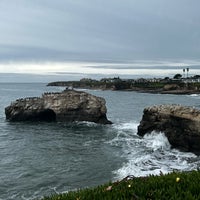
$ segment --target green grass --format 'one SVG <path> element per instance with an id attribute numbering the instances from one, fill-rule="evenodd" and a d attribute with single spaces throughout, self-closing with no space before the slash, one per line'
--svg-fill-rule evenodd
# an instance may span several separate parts
<path id="1" fill-rule="evenodd" d="M 166 83 L 152 82 L 149 82 L 145 83 L 134 83 L 133 86 L 136 87 L 140 88 L 153 89 L 162 89 L 166 84 Z"/>
<path id="2" fill-rule="evenodd" d="M 127 178 L 123 179 L 124 180 L 118 182 L 110 183 L 94 188 L 88 188 L 66 193 L 67 194 L 54 195 L 50 197 L 45 197 L 41 200 L 121 200 L 125 199 L 130 200 L 200 200 L 200 171 L 193 171 L 191 172 L 184 172 L 180 173 L 174 172 L 166 175 L 143 177 L 137 178 L 131 177 L 131 179 Z"/>

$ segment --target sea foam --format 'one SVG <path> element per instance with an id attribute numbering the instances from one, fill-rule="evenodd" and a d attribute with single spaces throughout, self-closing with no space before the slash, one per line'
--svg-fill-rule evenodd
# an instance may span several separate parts
<path id="1" fill-rule="evenodd" d="M 111 141 L 115 145 L 119 145 L 123 148 L 123 153 L 121 156 L 125 158 L 126 160 L 121 167 L 117 170 L 113 171 L 115 177 L 115 181 L 121 179 L 129 175 L 132 175 L 138 177 L 151 175 L 151 174 L 155 175 L 159 175 L 160 173 L 165 174 L 174 171 L 187 171 L 192 170 L 197 168 L 197 163 L 193 161 L 196 157 L 194 154 L 190 153 L 181 152 L 175 149 L 171 149 L 171 146 L 167 138 L 164 133 L 153 132 L 144 136 L 143 138 L 137 136 L 137 128 L 138 124 L 135 122 L 131 122 L 115 126 L 115 128 L 118 128 L 118 133 L 116 137 Z"/>

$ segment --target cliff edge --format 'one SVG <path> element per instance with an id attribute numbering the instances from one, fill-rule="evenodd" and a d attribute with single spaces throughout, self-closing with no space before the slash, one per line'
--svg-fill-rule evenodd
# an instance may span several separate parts
<path id="1" fill-rule="evenodd" d="M 143 136 L 147 133 L 149 133 L 153 131 L 164 132 L 168 139 L 172 147 L 179 149 L 183 151 L 188 151 L 200 155 L 200 110 L 195 109 L 195 108 L 178 105 L 158 105 L 150 107 L 144 109 L 143 116 L 139 126 L 138 127 L 138 135 Z"/>

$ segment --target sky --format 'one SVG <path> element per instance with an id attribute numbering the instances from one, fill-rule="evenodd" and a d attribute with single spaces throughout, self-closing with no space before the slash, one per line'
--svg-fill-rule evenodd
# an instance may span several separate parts
<path id="1" fill-rule="evenodd" d="M 183 68 L 190 67 L 191 74 L 200 74 L 200 4 L 200 0 L 108 0 L 19 0 L 0 0 L 0 73 L 15 73 L 46 74 L 50 75 L 64 73 L 115 75 L 119 74 L 124 75 L 133 75 L 137 76 L 142 75 L 162 76 L 172 75 L 176 73 L 182 73 Z"/>

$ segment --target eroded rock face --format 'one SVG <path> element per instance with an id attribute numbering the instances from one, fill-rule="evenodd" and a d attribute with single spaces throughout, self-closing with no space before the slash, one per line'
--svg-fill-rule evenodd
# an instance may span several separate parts
<path id="1" fill-rule="evenodd" d="M 200 153 L 200 110 L 195 109 L 191 107 L 187 107 L 178 105 L 157 105 L 159 106 L 154 106 L 146 108 L 144 110 L 143 116 L 139 126 L 138 127 L 138 135 L 143 136 L 147 133 L 149 133 L 153 131 L 164 132 L 173 148 L 177 148 L 184 151 L 189 151 L 195 153 L 199 155 Z"/>
<path id="2" fill-rule="evenodd" d="M 163 88 L 164 91 L 173 90 L 179 90 L 180 88 L 181 87 L 176 84 L 166 84 Z"/>
<path id="3" fill-rule="evenodd" d="M 110 124 L 111 122 L 107 119 L 106 114 L 107 110 L 105 105 L 105 101 L 103 98 L 92 95 L 85 92 L 76 91 L 72 90 L 66 90 L 60 93 L 47 93 L 43 94 L 41 98 L 37 98 L 33 97 L 29 98 L 19 99 L 11 103 L 11 105 L 5 108 L 6 119 L 12 121 L 64 121 L 68 122 L 73 121 L 87 121 L 104 124 Z"/>

